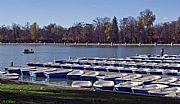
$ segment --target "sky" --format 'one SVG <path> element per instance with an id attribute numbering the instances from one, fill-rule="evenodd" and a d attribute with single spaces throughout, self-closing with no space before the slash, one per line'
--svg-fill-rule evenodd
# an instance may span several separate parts
<path id="1" fill-rule="evenodd" d="M 11 25 L 12 23 L 16 23 L 21 25 L 25 25 L 25 23 L 29 22 L 31 23 L 36 22 L 41 26 L 47 25 L 51 23 L 55 23 L 64 27 L 69 27 L 78 22 L 92 23 L 92 19 L 93 20 L 97 17 L 108 17 L 113 18 L 113 16 L 115 16 L 119 19 L 130 16 L 137 17 L 141 11 L 144 11 L 145 9 L 149 9 L 156 15 L 156 19 L 155 23 L 159 23 L 177 20 L 178 17 L 180 17 L 180 0 L 0 0 L 0 25 Z"/>

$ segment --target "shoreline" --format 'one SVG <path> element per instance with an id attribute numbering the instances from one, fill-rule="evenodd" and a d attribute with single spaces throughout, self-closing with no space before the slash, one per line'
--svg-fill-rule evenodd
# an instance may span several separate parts
<path id="1" fill-rule="evenodd" d="M 121 46 L 126 47 L 130 46 L 128 47 L 133 46 L 134 46 L 138 47 L 136 46 L 141 47 L 142 45 L 142 47 L 146 46 L 144 47 L 157 47 L 168 46 L 172 47 L 173 46 L 178 46 L 179 48 L 180 44 L 171 44 L 173 43 L 169 44 L 155 44 L 157 43 L 151 44 L 144 44 L 138 43 L 140 44 L 136 44 L 126 43 L 128 44 L 124 43 L 0 43 L 0 45 L 56 45 L 71 46 Z"/>
<path id="2" fill-rule="evenodd" d="M 145 104 L 143 103 L 150 104 L 168 104 L 172 102 L 174 102 L 174 104 L 179 104 L 180 100 L 179 98 L 165 97 L 155 96 L 148 96 L 140 95 L 125 93 L 114 93 L 107 91 L 96 91 L 79 88 L 60 87 L 56 86 L 51 86 L 40 84 L 30 83 L 15 81 L 6 80 L 0 79 L 0 88 L 2 95 L 0 95 L 0 102 L 5 101 L 12 101 L 16 103 L 20 103 L 23 104 L 28 102 L 26 101 L 33 103 L 45 103 L 43 104 L 50 103 L 55 103 L 74 104 L 85 104 L 83 103 L 92 104 L 107 104 L 112 103 L 117 104 L 121 103 L 128 104 Z M 37 100 L 33 99 L 36 97 L 41 98 Z M 136 102 L 133 101 L 137 100 L 136 101 Z"/>

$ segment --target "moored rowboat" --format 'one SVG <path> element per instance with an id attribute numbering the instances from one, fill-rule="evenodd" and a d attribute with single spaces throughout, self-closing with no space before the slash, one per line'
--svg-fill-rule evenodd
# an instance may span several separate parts
<path id="1" fill-rule="evenodd" d="M 93 86 L 95 89 L 96 90 L 108 90 L 112 91 L 114 88 L 114 82 L 112 81 L 96 81 L 93 85 Z"/>
<path id="2" fill-rule="evenodd" d="M 85 88 L 91 88 L 92 86 L 92 85 L 91 81 L 73 81 L 72 86 L 71 84 L 72 87 Z"/>

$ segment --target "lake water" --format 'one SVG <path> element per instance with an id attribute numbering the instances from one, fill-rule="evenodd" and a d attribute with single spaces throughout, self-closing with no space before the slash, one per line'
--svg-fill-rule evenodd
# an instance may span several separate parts
<path id="1" fill-rule="evenodd" d="M 111 57 L 116 58 L 120 58 L 120 57 L 124 58 L 130 56 L 132 56 L 138 54 L 159 54 L 161 49 L 162 48 L 164 48 L 166 54 L 180 54 L 180 47 L 169 47 L 171 46 L 164 47 L 129 47 L 131 46 L 125 47 L 116 47 L 106 46 L 108 47 L 100 46 L 74 46 L 54 45 L 39 45 L 33 44 L 35 45 L 0 45 L 0 70 L 2 70 L 5 68 L 3 67 L 9 66 L 12 61 L 16 67 L 16 65 L 25 65 L 29 62 L 38 61 L 43 62 L 47 62 L 56 60 L 61 59 L 68 59 L 69 56 L 73 57 L 71 58 L 88 57 L 105 57 L 109 58 Z M 23 51 L 26 48 L 32 49 L 36 52 L 33 54 L 24 54 Z"/>
<path id="2" fill-rule="evenodd" d="M 29 62 L 35 61 L 46 62 L 52 61 L 60 59 L 68 59 L 69 56 L 73 57 L 71 58 L 86 57 L 108 57 L 106 58 L 114 57 L 112 58 L 126 57 L 138 54 L 159 54 L 162 47 L 113 47 L 107 46 L 109 47 L 95 46 L 73 46 L 55 45 L 0 45 L 0 69 L 2 69 L 6 66 L 9 66 L 12 61 L 14 62 L 14 65 L 25 65 Z M 170 47 L 164 47 L 166 55 L 167 54 L 180 54 L 180 47 L 172 47 L 168 46 Z M 36 52 L 33 54 L 24 54 L 23 51 L 26 48 L 32 49 Z"/>

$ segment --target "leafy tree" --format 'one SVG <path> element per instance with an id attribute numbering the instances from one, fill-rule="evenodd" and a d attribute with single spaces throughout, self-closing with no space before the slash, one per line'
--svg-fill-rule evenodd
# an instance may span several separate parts
<path id="1" fill-rule="evenodd" d="M 136 18 L 131 16 L 120 19 L 120 21 L 118 25 L 117 18 L 114 16 L 112 20 L 108 17 L 98 17 L 93 20 L 92 24 L 90 23 L 85 23 L 79 22 L 68 28 L 65 28 L 54 23 L 51 23 L 44 27 L 40 28 L 36 22 L 35 22 L 30 25 L 29 21 L 23 26 L 19 25 L 15 23 L 10 26 L 0 26 L 0 42 L 81 42 L 85 43 L 88 42 L 99 43 L 97 42 L 104 43 L 112 43 L 110 42 L 117 43 L 155 43 L 153 42 L 160 43 L 180 43 L 180 18 L 177 20 L 170 22 L 162 23 L 154 25 L 153 24 L 155 20 L 155 16 L 151 10 L 147 9 L 139 13 L 141 15 Z"/>
<path id="2" fill-rule="evenodd" d="M 94 26 L 91 24 L 85 24 L 81 32 L 81 42 L 94 42 L 93 38 Z"/>
<path id="3" fill-rule="evenodd" d="M 112 32 L 111 37 L 112 35 L 111 42 L 117 43 L 119 40 L 119 32 L 118 23 L 116 17 L 114 16 L 112 24 Z"/>
<path id="4" fill-rule="evenodd" d="M 19 42 L 20 40 L 20 36 L 19 36 L 21 32 L 21 27 L 18 25 L 14 23 L 13 25 L 12 23 L 12 38 L 11 38 L 13 42 Z"/>
<path id="5" fill-rule="evenodd" d="M 144 29 L 146 33 L 144 37 L 145 37 L 146 41 L 144 42 L 150 42 L 148 41 L 150 37 L 151 39 L 153 35 L 153 28 L 152 30 L 153 23 L 155 20 L 155 16 L 151 10 L 150 9 L 146 9 L 145 11 L 140 12 L 140 16 L 138 18 L 140 22 L 144 25 Z"/>
<path id="6" fill-rule="evenodd" d="M 31 34 L 31 39 L 36 42 L 37 42 L 38 36 L 37 37 L 38 33 L 39 27 L 35 21 L 31 26 L 30 24 L 30 29 L 29 30 Z"/>

